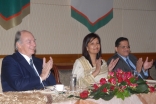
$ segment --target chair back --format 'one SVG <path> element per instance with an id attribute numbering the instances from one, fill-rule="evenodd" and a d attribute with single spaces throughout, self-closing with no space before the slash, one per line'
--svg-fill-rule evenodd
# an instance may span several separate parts
<path id="1" fill-rule="evenodd" d="M 52 70 L 54 76 L 57 84 L 58 84 L 62 83 L 60 81 L 58 68 L 54 63 Z"/>
<path id="2" fill-rule="evenodd" d="M 3 58 L 0 58 L 0 93 L 2 93 L 2 89 L 1 82 L 1 69 L 2 65 L 1 67 Z"/>

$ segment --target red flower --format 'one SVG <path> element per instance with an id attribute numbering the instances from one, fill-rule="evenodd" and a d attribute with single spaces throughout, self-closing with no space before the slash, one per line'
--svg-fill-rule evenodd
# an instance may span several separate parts
<path id="1" fill-rule="evenodd" d="M 116 79 L 115 78 L 111 78 L 107 81 L 114 85 L 116 84 Z"/>
<path id="2" fill-rule="evenodd" d="M 89 92 L 86 90 L 80 93 L 80 98 L 84 99 L 87 98 L 88 98 L 88 96 Z"/>
<path id="3" fill-rule="evenodd" d="M 123 72 L 123 70 L 119 69 L 117 69 L 117 73 L 120 74 L 118 73 L 122 74 Z"/>
<path id="4" fill-rule="evenodd" d="M 136 88 L 137 85 L 139 85 L 135 83 L 131 83 L 129 86 L 133 88 Z"/>
<path id="5" fill-rule="evenodd" d="M 105 78 L 101 78 L 100 81 L 101 86 L 102 85 L 106 83 L 107 82 Z"/>
<path id="6" fill-rule="evenodd" d="M 110 89 L 112 92 L 115 88 L 115 86 L 111 86 Z"/>
<path id="7" fill-rule="evenodd" d="M 114 77 L 114 72 L 112 71 L 108 73 L 108 77 Z"/>
<path id="8" fill-rule="evenodd" d="M 107 92 L 108 92 L 107 88 L 103 88 L 102 92 L 106 93 Z"/>
<path id="9" fill-rule="evenodd" d="M 93 85 L 95 91 L 100 87 L 96 84 Z"/>
<path id="10" fill-rule="evenodd" d="M 130 72 L 124 72 L 120 69 L 117 69 L 117 71 L 111 72 L 109 72 L 108 76 L 108 80 L 104 78 L 101 78 L 99 82 L 99 83 L 94 84 L 91 89 L 86 90 L 80 93 L 80 97 L 81 99 L 85 99 L 89 97 L 90 96 L 92 96 L 97 99 L 101 98 L 105 100 L 106 99 L 108 100 L 107 94 L 109 97 L 110 95 L 113 96 L 117 96 L 117 98 L 120 98 L 124 100 L 124 98 L 129 96 L 133 93 L 139 93 L 137 92 L 143 93 L 141 92 L 140 92 L 141 90 L 144 90 L 150 92 L 154 92 L 155 90 L 155 88 L 150 86 L 148 88 L 146 81 L 142 80 L 144 79 L 139 79 L 139 81 L 137 81 L 138 79 L 138 77 L 132 76 L 134 75 Z M 139 89 L 136 87 L 139 86 L 141 87 Z M 137 83 L 140 81 L 142 81 L 142 83 Z M 139 92 L 139 90 L 140 89 L 142 89 L 140 90 Z M 77 97 L 76 95 L 75 97 Z"/>
<path id="11" fill-rule="evenodd" d="M 154 92 L 155 90 L 155 88 L 151 86 L 149 86 L 149 90 L 150 92 Z"/>
<path id="12" fill-rule="evenodd" d="M 128 84 L 126 85 L 131 85 L 130 79 L 126 79 L 125 82 Z"/>
<path id="13" fill-rule="evenodd" d="M 121 83 L 123 81 L 122 77 L 118 77 L 118 82 Z"/>
<path id="14" fill-rule="evenodd" d="M 133 76 L 134 75 L 130 72 L 126 72 L 124 76 L 128 79 L 132 78 Z"/>
<path id="15" fill-rule="evenodd" d="M 126 86 L 120 86 L 119 89 L 120 92 L 124 92 L 124 91 L 126 88 Z"/>

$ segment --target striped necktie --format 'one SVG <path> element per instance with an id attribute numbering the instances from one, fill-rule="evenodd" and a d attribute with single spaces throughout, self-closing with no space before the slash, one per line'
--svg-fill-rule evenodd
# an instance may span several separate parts
<path id="1" fill-rule="evenodd" d="M 34 60 L 30 59 L 30 65 L 31 67 L 34 71 L 36 76 L 38 76 L 38 75 L 33 65 L 33 61 Z M 40 85 L 35 88 L 39 88 L 38 89 L 44 88 L 44 85 L 42 81 Z"/>
<path id="2" fill-rule="evenodd" d="M 129 59 L 127 57 L 126 62 L 127 62 L 129 67 L 130 67 L 131 70 L 135 70 L 131 65 Z"/>
<path id="3" fill-rule="evenodd" d="M 33 61 L 34 60 L 30 59 L 30 65 L 31 67 L 34 71 L 36 75 L 37 77 L 38 75 L 33 65 Z"/>

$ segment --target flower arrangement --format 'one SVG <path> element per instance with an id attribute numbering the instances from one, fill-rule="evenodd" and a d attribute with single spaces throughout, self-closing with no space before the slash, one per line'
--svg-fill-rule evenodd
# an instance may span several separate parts
<path id="1" fill-rule="evenodd" d="M 113 98 L 115 96 L 124 100 L 125 98 L 131 96 L 131 94 L 146 93 L 150 92 L 154 92 L 155 88 L 151 86 L 148 86 L 145 80 L 142 79 L 134 76 L 133 75 L 131 72 L 124 72 L 120 69 L 119 69 L 115 72 L 109 72 L 108 77 L 108 79 L 102 78 L 101 78 L 100 82 L 91 86 L 91 88 L 80 93 L 80 96 L 74 96 L 83 99 L 85 99 L 89 97 L 94 99 L 97 100 L 100 98 L 104 99 L 105 100 L 109 100 Z M 68 97 L 73 97 L 73 95 L 72 95 Z"/>

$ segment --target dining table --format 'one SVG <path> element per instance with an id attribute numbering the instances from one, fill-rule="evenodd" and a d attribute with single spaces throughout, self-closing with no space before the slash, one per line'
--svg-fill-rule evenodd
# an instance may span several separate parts
<path id="1" fill-rule="evenodd" d="M 21 92 L 12 92 L 0 93 L 0 104 L 156 104 L 156 92 L 144 94 L 134 94 L 129 97 L 128 97 L 123 100 L 116 97 L 113 97 L 111 100 L 107 101 L 106 101 L 102 99 L 101 98 L 97 100 L 93 99 L 84 99 L 86 100 L 75 98 L 68 98 L 68 96 L 69 94 L 60 93 L 58 94 L 50 94 L 50 92 L 38 91 L 23 91 Z"/>
<path id="2" fill-rule="evenodd" d="M 73 97 L 69 98 L 70 95 L 79 96 L 80 92 L 84 89 L 74 91 L 70 91 L 68 86 L 65 86 L 65 90 L 61 91 L 59 91 L 53 90 L 48 88 L 48 89 L 39 90 L 23 91 L 16 91 L 12 92 L 12 91 L 0 93 L 0 104 L 156 104 L 156 91 L 147 93 L 133 94 L 129 97 L 127 97 L 123 100 L 120 98 L 118 98 L 115 96 L 110 100 L 107 101 L 102 99 L 101 98 L 97 100 L 90 98 L 85 99 L 81 99 L 76 97 Z M 156 85 L 156 81 L 154 79 L 153 81 L 149 80 L 150 83 L 148 84 L 155 85 Z"/>

